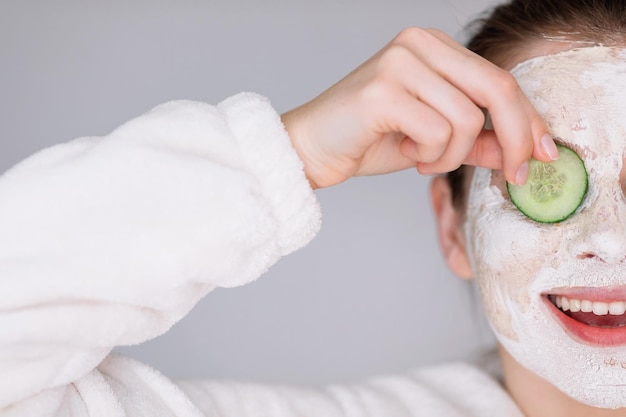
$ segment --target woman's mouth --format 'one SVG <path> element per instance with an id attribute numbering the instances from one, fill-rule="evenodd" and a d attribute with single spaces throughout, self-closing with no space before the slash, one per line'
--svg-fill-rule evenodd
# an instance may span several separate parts
<path id="1" fill-rule="evenodd" d="M 626 300 L 617 300 L 608 296 L 603 299 L 596 296 L 587 298 L 580 296 L 549 294 L 543 297 L 547 300 L 551 311 L 556 317 L 561 325 L 571 337 L 579 341 L 596 346 L 609 346 L 626 345 Z"/>

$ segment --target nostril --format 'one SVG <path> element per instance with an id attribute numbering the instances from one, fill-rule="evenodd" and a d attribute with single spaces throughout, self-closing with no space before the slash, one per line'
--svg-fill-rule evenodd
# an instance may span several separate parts
<path id="1" fill-rule="evenodd" d="M 626 263 L 626 255 L 623 253 L 615 253 L 607 252 L 605 253 L 601 252 L 597 253 L 591 252 L 586 251 L 578 254 L 576 258 L 580 260 L 589 260 L 593 259 L 602 262 L 612 264 L 622 264 Z"/>
<path id="2" fill-rule="evenodd" d="M 570 253 L 577 259 L 598 261 L 609 264 L 622 264 L 626 262 L 626 222 L 618 224 L 614 223 L 597 225 L 592 230 L 579 230 L 574 238 L 570 240 Z"/>

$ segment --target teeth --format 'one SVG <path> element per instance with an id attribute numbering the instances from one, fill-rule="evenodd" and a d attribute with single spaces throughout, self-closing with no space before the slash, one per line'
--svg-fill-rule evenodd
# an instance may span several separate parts
<path id="1" fill-rule="evenodd" d="M 623 315 L 626 311 L 626 301 L 609 302 L 594 302 L 587 300 L 572 299 L 562 296 L 555 296 L 553 300 L 557 306 L 563 311 L 579 312 L 592 312 L 596 315 Z"/>
<path id="2" fill-rule="evenodd" d="M 593 310 L 593 303 L 590 301 L 586 300 L 582 300 L 581 303 L 581 311 L 584 312 L 592 312 Z"/>
<path id="3" fill-rule="evenodd" d="M 596 315 L 607 315 L 609 311 L 608 303 L 602 302 L 594 302 L 593 305 L 593 313 Z"/>
<path id="4" fill-rule="evenodd" d="M 608 305 L 609 313 L 609 314 L 614 315 L 621 315 L 625 313 L 626 311 L 626 303 L 622 302 L 613 302 Z"/>

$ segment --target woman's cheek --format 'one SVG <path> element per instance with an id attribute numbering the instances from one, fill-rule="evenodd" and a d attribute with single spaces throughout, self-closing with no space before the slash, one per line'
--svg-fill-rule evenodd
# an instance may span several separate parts
<path id="1" fill-rule="evenodd" d="M 543 225 L 526 218 L 505 199 L 500 188 L 492 185 L 482 172 L 475 179 L 473 185 L 478 187 L 482 183 L 485 187 L 472 189 L 465 234 L 470 242 L 470 256 L 486 314 L 493 328 L 499 335 L 514 340 L 518 340 L 516 332 L 512 324 L 517 316 L 528 312 L 533 301 L 538 302 L 541 295 L 529 293 L 531 285 L 545 268 L 552 268 L 554 250 L 554 245 L 558 245 L 559 239 L 553 225 Z"/>
<path id="2" fill-rule="evenodd" d="M 528 288 L 541 269 L 544 257 L 541 252 L 540 233 L 531 227 L 526 227 L 513 216 L 503 214 L 501 219 L 495 222 L 493 218 L 477 226 L 477 233 L 476 252 L 473 256 L 477 281 L 485 310 L 493 328 L 497 333 L 510 339 L 517 340 L 517 336 L 512 324 L 513 315 L 526 312 L 531 305 L 531 296 Z"/>

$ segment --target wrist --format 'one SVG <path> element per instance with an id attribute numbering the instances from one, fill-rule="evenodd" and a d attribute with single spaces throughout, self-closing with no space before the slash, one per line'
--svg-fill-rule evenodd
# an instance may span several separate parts
<path id="1" fill-rule="evenodd" d="M 303 131 L 301 127 L 301 119 L 300 115 L 302 106 L 291 110 L 281 115 L 281 120 L 290 140 L 292 146 L 303 164 L 304 173 L 312 189 L 316 189 L 321 188 L 312 177 L 310 173 L 310 167 L 309 158 L 306 157 L 307 153 L 305 152 L 302 139 L 303 135 Z"/>

